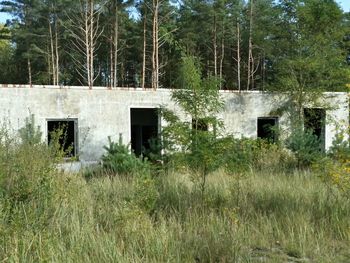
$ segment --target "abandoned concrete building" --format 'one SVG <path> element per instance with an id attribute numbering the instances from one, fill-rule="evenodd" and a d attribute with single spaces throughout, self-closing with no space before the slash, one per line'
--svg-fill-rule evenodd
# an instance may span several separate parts
<path id="1" fill-rule="evenodd" d="M 1 118 L 7 121 L 14 131 L 24 126 L 25 118 L 34 113 L 36 124 L 40 126 L 42 132 L 43 140 L 50 141 L 50 132 L 60 125 L 65 124 L 67 128 L 67 141 L 71 148 L 71 155 L 78 157 L 81 162 L 91 162 L 99 160 L 104 153 L 103 146 L 108 143 L 108 136 L 116 142 L 121 134 L 125 143 L 129 143 L 136 154 L 141 154 L 141 147 L 147 147 L 147 141 L 158 134 L 165 125 L 155 109 L 164 106 L 178 113 L 183 119 L 190 118 L 182 113 L 180 109 L 171 99 L 171 91 L 167 89 L 149 90 L 122 88 L 110 89 L 103 87 L 95 87 L 91 90 L 87 87 L 34 86 L 22 85 L 0 85 L 0 110 Z M 221 95 L 225 103 L 225 108 L 219 116 L 222 120 L 225 128 L 224 132 L 239 137 L 261 138 L 277 136 L 266 129 L 267 125 L 276 126 L 283 131 L 281 136 L 287 132 L 290 124 L 288 113 L 279 114 L 273 113 L 284 102 L 280 95 L 266 92 L 250 91 L 243 92 L 231 91 L 222 91 Z M 345 128 L 349 121 L 349 102 L 347 93 L 325 93 L 323 106 L 304 108 L 305 118 L 305 126 L 309 123 L 316 123 L 313 128 L 315 133 L 322 139 L 325 150 L 330 147 L 339 126 Z"/>

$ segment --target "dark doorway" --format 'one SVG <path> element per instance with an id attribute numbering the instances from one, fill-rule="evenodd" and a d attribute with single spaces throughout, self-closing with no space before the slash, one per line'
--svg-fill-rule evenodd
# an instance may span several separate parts
<path id="1" fill-rule="evenodd" d="M 276 130 L 278 127 L 278 118 L 276 117 L 259 117 L 257 121 L 257 137 L 268 141 L 273 143 L 277 142 L 277 130 Z"/>
<path id="2" fill-rule="evenodd" d="M 77 155 L 77 119 L 63 119 L 57 120 L 53 119 L 51 120 L 47 120 L 47 126 L 48 142 L 49 146 L 55 139 L 59 144 L 60 150 L 63 152 L 65 157 L 73 157 Z"/>
<path id="3" fill-rule="evenodd" d="M 304 108 L 304 128 L 312 132 L 312 134 L 316 135 L 317 137 L 320 141 L 322 147 L 324 150 L 325 142 L 325 127 L 326 113 L 325 109 L 317 108 Z"/>
<path id="4" fill-rule="evenodd" d="M 158 110 L 154 108 L 130 108 L 131 122 L 131 147 L 134 153 L 138 156 L 143 155 L 143 156 L 147 155 L 151 151 L 158 151 L 157 149 L 159 130 L 159 121 Z"/>

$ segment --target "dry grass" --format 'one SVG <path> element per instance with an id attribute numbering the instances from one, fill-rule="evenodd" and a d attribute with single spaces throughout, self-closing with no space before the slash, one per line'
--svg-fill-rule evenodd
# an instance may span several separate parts
<path id="1" fill-rule="evenodd" d="M 87 182 L 79 175 L 56 174 L 52 182 L 55 187 L 50 204 L 43 210 L 37 209 L 37 200 L 16 206 L 12 212 L 16 215 L 9 222 L 6 216 L 1 217 L 0 261 L 5 262 L 199 262 L 349 262 L 350 258 L 349 246 L 350 236 L 350 207 L 349 200 L 344 199 L 335 191 L 329 192 L 316 176 L 309 173 L 297 173 L 288 176 L 277 174 L 249 174 L 238 182 L 236 178 L 220 172 L 209 176 L 204 200 L 189 175 L 173 173 L 153 180 L 157 192 L 156 200 L 151 210 L 146 210 L 141 204 L 151 199 L 139 195 L 140 186 L 148 186 L 138 182 L 144 179 L 108 178 L 96 178 Z M 3 199 L 1 201 L 2 213 L 7 214 Z"/>

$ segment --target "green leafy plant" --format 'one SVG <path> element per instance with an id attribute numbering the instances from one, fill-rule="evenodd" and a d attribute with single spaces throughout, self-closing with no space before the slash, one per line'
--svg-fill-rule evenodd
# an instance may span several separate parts
<path id="1" fill-rule="evenodd" d="M 294 130 L 286 141 L 286 147 L 292 151 L 295 155 L 297 162 L 299 168 L 307 167 L 318 159 L 324 154 L 321 148 L 321 144 L 319 139 L 310 130 L 298 128 Z"/>
<path id="2" fill-rule="evenodd" d="M 22 137 L 25 133 L 26 136 L 21 138 L 11 135 L 8 128 L 4 127 L 0 128 L 0 198 L 2 205 L 3 218 L 6 223 L 6 228 L 10 231 L 27 228 L 36 229 L 41 229 L 48 218 L 47 213 L 50 210 L 55 190 L 54 177 L 56 170 L 54 159 L 46 144 L 40 142 L 35 140 L 36 136 L 28 135 L 34 126 L 28 120 L 22 130 Z M 34 214 L 39 211 L 41 213 Z M 25 222 L 22 218 L 26 218 Z"/>
<path id="3" fill-rule="evenodd" d="M 42 133 L 40 129 L 40 126 L 36 126 L 35 123 L 35 119 L 34 114 L 29 115 L 31 116 L 25 118 L 25 123 L 24 127 L 20 128 L 18 132 L 19 132 L 19 136 L 22 142 L 22 143 L 31 145 L 38 144 L 42 142 Z"/>
<path id="4" fill-rule="evenodd" d="M 157 200 L 158 200 L 159 194 L 157 189 L 155 180 L 149 175 L 146 174 L 137 178 L 134 191 L 133 202 L 141 209 L 148 213 L 152 213 L 155 209 Z"/>
<path id="5" fill-rule="evenodd" d="M 191 119 L 190 121 L 183 121 L 171 111 L 162 109 L 163 117 L 168 124 L 163 130 L 164 145 L 168 154 L 181 151 L 184 157 L 182 160 L 187 167 L 192 171 L 194 175 L 198 175 L 199 181 L 202 196 L 204 196 L 207 175 L 219 167 L 220 159 L 218 156 L 219 141 L 217 139 L 217 134 L 218 130 L 221 126 L 221 122 L 216 116 L 223 108 L 224 104 L 220 96 L 218 88 L 219 81 L 214 77 L 202 78 L 198 61 L 195 57 L 187 56 L 183 56 L 179 74 L 178 85 L 179 89 L 172 91 L 172 98 L 183 110 Z"/>
<path id="6" fill-rule="evenodd" d="M 333 159 L 339 161 L 349 160 L 350 158 L 350 150 L 349 137 L 350 133 L 349 132 L 349 128 L 341 130 L 338 129 L 332 143 L 331 147 L 329 148 L 328 155 Z"/>
<path id="7" fill-rule="evenodd" d="M 128 145 L 123 144 L 122 137 L 120 135 L 118 143 L 112 141 L 110 137 L 107 138 L 109 142 L 108 146 L 104 146 L 106 153 L 102 156 L 103 168 L 109 172 L 113 172 L 113 173 L 121 175 L 144 174 L 148 174 L 150 171 L 150 167 L 147 161 L 137 157 L 134 153 L 130 151 Z"/>
<path id="8" fill-rule="evenodd" d="M 49 147 L 56 158 L 57 163 L 58 162 L 62 161 L 63 158 L 73 158 L 73 150 L 74 146 L 72 145 L 67 145 L 68 129 L 67 125 L 62 123 L 59 127 L 50 132 L 50 138 Z"/>

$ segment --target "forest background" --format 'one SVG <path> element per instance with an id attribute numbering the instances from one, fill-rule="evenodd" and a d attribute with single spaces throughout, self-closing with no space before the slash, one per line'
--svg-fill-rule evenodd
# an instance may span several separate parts
<path id="1" fill-rule="evenodd" d="M 15 0 L 11 1 L 0 1 L 0 11 L 11 18 L 0 26 L 0 83 L 104 86 L 113 87 L 121 86 L 149 88 L 173 88 L 177 86 L 179 66 L 184 54 L 199 57 L 203 76 L 214 76 L 221 80 L 220 88 L 246 90 L 287 89 L 288 83 L 297 83 L 311 89 L 330 90 L 335 91 L 344 90 L 349 77 L 348 66 L 350 59 L 350 15 L 342 10 L 338 3 L 332 0 L 248 0 L 219 0 L 207 1 L 191 0 L 179 1 L 157 0 L 83 0 L 79 1 L 57 0 Z"/>

